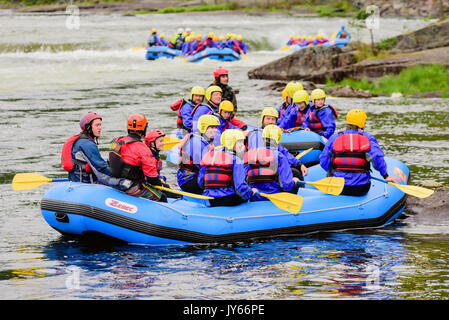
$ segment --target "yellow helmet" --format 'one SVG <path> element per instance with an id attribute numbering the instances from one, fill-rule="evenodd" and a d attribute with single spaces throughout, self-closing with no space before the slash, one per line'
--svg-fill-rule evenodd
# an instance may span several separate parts
<path id="1" fill-rule="evenodd" d="M 193 96 L 194 95 L 200 95 L 204 96 L 205 94 L 205 89 L 202 87 L 198 86 L 194 86 L 194 88 L 193 86 L 190 93 L 190 97 L 192 100 Z"/>
<path id="2" fill-rule="evenodd" d="M 271 125 L 267 125 L 263 130 L 262 134 L 262 138 L 269 139 L 273 139 L 278 144 L 280 143 L 282 136 L 282 131 L 278 126 L 269 124 Z"/>
<path id="3" fill-rule="evenodd" d="M 208 37 L 213 38 L 214 37 L 214 33 L 213 32 L 209 32 L 208 35 Z"/>
<path id="4" fill-rule="evenodd" d="M 359 109 L 351 109 L 347 114 L 346 116 L 347 124 L 354 125 L 358 126 L 358 127 L 363 129 L 365 126 L 365 124 L 367 117 L 366 113 L 363 110 Z"/>
<path id="5" fill-rule="evenodd" d="M 151 29 L 151 33 L 153 34 L 157 33 L 157 29 L 156 28 L 152 28 L 154 29 Z"/>
<path id="6" fill-rule="evenodd" d="M 225 100 L 219 104 L 219 114 L 220 114 L 222 110 L 227 111 L 233 112 L 234 110 L 234 106 L 231 101 Z"/>
<path id="7" fill-rule="evenodd" d="M 240 34 L 237 35 L 237 40 L 242 41 L 243 40 L 243 36 Z"/>
<path id="8" fill-rule="evenodd" d="M 222 89 L 218 86 L 213 85 L 211 86 L 206 89 L 205 96 L 208 101 L 210 101 L 212 93 L 215 92 L 221 92 L 222 94 Z"/>
<path id="9" fill-rule="evenodd" d="M 163 33 L 161 33 L 159 37 L 161 38 L 165 38 L 165 34 Z"/>
<path id="10" fill-rule="evenodd" d="M 191 40 L 191 36 L 188 36 L 185 38 L 185 42 L 190 42 Z"/>
<path id="11" fill-rule="evenodd" d="M 325 99 L 326 97 L 326 96 L 325 92 L 321 89 L 314 89 L 311 93 L 311 99 L 313 103 L 317 99 Z"/>
<path id="12" fill-rule="evenodd" d="M 208 128 L 208 127 L 213 126 L 219 126 L 220 124 L 220 122 L 218 118 L 212 115 L 203 115 L 198 119 L 197 126 L 197 127 L 201 134 L 204 134 Z"/>
<path id="13" fill-rule="evenodd" d="M 285 103 L 286 102 L 287 104 L 287 96 L 288 94 L 286 88 L 284 88 L 282 92 L 282 97 Z"/>
<path id="14" fill-rule="evenodd" d="M 261 123 L 263 123 L 264 117 L 267 116 L 271 116 L 276 118 L 277 120 L 279 117 L 278 111 L 274 108 L 272 107 L 268 107 L 264 109 L 263 110 L 261 114 Z"/>
<path id="15" fill-rule="evenodd" d="M 293 102 L 296 103 L 304 102 L 307 105 L 309 102 L 309 96 L 307 92 L 308 91 L 303 90 L 299 90 L 294 94 L 293 98 Z"/>
<path id="16" fill-rule="evenodd" d="M 244 140 L 245 136 L 244 135 L 240 129 L 226 129 L 222 134 L 220 138 L 221 145 L 226 148 L 230 150 L 233 150 L 237 141 L 240 140 Z"/>
<path id="17" fill-rule="evenodd" d="M 294 81 L 290 81 L 286 86 L 285 88 L 289 96 L 290 97 L 292 98 L 293 97 L 295 92 L 299 90 L 303 90 L 303 86 L 301 83 Z"/>

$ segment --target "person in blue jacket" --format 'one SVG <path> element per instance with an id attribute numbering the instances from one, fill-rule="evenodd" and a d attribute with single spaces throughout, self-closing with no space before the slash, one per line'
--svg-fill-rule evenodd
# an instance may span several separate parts
<path id="1" fill-rule="evenodd" d="M 321 89 L 314 89 L 311 93 L 312 106 L 310 106 L 303 123 L 303 127 L 306 130 L 310 130 L 319 134 L 323 136 L 326 140 L 334 134 L 335 128 L 336 126 L 334 117 L 339 117 L 335 109 L 332 105 L 326 105 L 325 103 L 326 93 Z"/>
<path id="2" fill-rule="evenodd" d="M 68 174 L 68 180 L 76 182 L 91 183 L 96 183 L 114 187 L 121 190 L 129 188 L 133 182 L 130 180 L 112 177 L 110 169 L 107 163 L 102 157 L 98 149 L 98 139 L 100 138 L 102 126 L 102 119 L 100 115 L 94 112 L 89 112 L 81 118 L 80 123 L 81 133 L 68 139 L 64 145 L 61 160 L 62 167 L 67 170 L 67 163 L 70 163 L 72 167 Z"/>
<path id="3" fill-rule="evenodd" d="M 159 42 L 157 43 L 161 46 L 168 46 L 168 42 L 165 38 L 165 34 L 163 33 L 161 33 L 158 39 Z"/>
<path id="4" fill-rule="evenodd" d="M 220 145 L 221 137 L 222 134 L 225 130 L 230 129 L 241 129 L 231 123 L 232 118 L 231 118 L 234 111 L 234 106 L 231 101 L 225 100 L 220 103 L 219 108 L 218 114 L 213 114 L 221 121 L 214 139 L 214 143 L 216 146 Z"/>
<path id="5" fill-rule="evenodd" d="M 192 130 L 195 131 L 197 127 L 197 122 L 199 118 L 203 115 L 208 114 L 218 113 L 219 104 L 221 103 L 222 99 L 222 90 L 219 86 L 214 85 L 207 87 L 205 94 L 206 102 L 205 104 L 201 104 L 194 108 L 192 112 Z"/>
<path id="6" fill-rule="evenodd" d="M 192 113 L 195 107 L 201 105 L 203 102 L 205 94 L 205 88 L 198 86 L 193 86 L 190 92 L 190 99 L 186 100 L 183 100 L 183 103 L 178 112 L 177 123 L 177 131 L 176 135 L 181 138 L 187 133 L 192 131 L 193 122 Z"/>
<path id="7" fill-rule="evenodd" d="M 245 163 L 248 167 L 247 170 L 247 179 L 251 188 L 255 188 L 260 192 L 270 194 L 282 192 L 289 192 L 297 194 L 299 187 L 298 178 L 293 176 L 290 166 L 286 157 L 278 150 L 278 146 L 282 137 L 282 130 L 275 125 L 268 125 L 263 130 L 262 136 L 265 144 L 261 147 L 257 148 L 250 148 L 245 155 Z M 257 193 L 251 198 L 255 201 L 265 201 L 268 199 Z"/>
<path id="8" fill-rule="evenodd" d="M 249 186 L 246 181 L 247 172 L 243 162 L 242 155 L 244 151 L 244 141 L 245 137 L 240 129 L 227 129 L 221 136 L 221 146 L 207 153 L 201 161 L 201 168 L 198 177 L 198 185 L 203 186 L 205 190 L 203 195 L 213 197 L 209 202 L 211 207 L 222 206 L 233 206 L 241 204 L 247 201 L 259 191 Z"/>
<path id="9" fill-rule="evenodd" d="M 345 185 L 341 195 L 363 196 L 369 191 L 371 185 L 370 178 L 370 160 L 372 160 L 374 166 L 380 173 L 386 181 L 393 182 L 398 182 L 401 180 L 397 177 L 388 176 L 387 165 L 384 159 L 384 153 L 380 147 L 375 137 L 364 130 L 367 117 L 365 111 L 358 109 L 351 109 L 346 116 L 347 124 L 347 128 L 331 136 L 327 142 L 320 157 L 320 164 L 323 169 L 327 171 L 329 176 L 342 177 L 345 179 Z"/>
<path id="10" fill-rule="evenodd" d="M 271 107 L 268 107 L 263 110 L 261 114 L 261 127 L 248 132 L 247 137 L 247 143 L 248 149 L 263 147 L 265 146 L 265 142 L 262 136 L 264 128 L 269 125 L 276 125 L 278 119 L 278 115 L 277 110 Z M 304 176 L 308 175 L 308 169 L 300 160 L 295 158 L 288 150 L 279 143 L 278 143 L 277 147 L 279 152 L 286 158 L 288 163 L 291 168 L 293 175 L 301 180 L 304 180 Z M 300 185 L 301 188 L 304 185 Z"/>
<path id="11" fill-rule="evenodd" d="M 213 141 L 218 127 L 220 123 L 217 117 L 213 115 L 203 115 L 198 122 L 198 130 L 185 136 L 179 144 L 178 147 L 179 151 L 177 179 L 178 184 L 182 190 L 188 192 L 196 194 L 203 194 L 203 188 L 198 185 L 198 175 L 200 171 L 200 165 L 202 157 L 209 151 L 213 150 L 214 146 Z"/>
<path id="12" fill-rule="evenodd" d="M 153 28 L 151 31 L 151 34 L 147 41 L 147 43 L 149 47 L 154 46 L 158 46 L 159 44 L 159 38 L 157 36 L 157 29 Z"/>
<path id="13" fill-rule="evenodd" d="M 288 109 L 290 110 L 285 112 L 284 117 L 279 121 L 278 126 L 283 129 L 300 128 L 302 127 L 307 113 L 310 106 L 309 103 L 309 96 L 306 90 L 298 90 L 293 97 L 293 102 L 292 107 Z"/>
<path id="14" fill-rule="evenodd" d="M 351 37 L 351 36 L 347 30 L 345 29 L 345 25 L 342 25 L 340 30 L 338 32 L 336 36 L 336 39 L 350 39 Z"/>

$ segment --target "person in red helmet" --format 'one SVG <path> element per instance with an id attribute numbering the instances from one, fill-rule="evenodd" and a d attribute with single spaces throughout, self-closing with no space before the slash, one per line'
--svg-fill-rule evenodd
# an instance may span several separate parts
<path id="1" fill-rule="evenodd" d="M 89 112 L 82 117 L 79 124 L 82 132 L 69 138 L 64 144 L 61 156 L 61 167 L 68 172 L 68 179 L 72 181 L 88 183 L 97 183 L 98 179 L 93 169 L 105 175 L 110 175 L 110 171 L 107 162 L 102 158 L 98 149 L 98 140 L 101 134 L 102 117 L 98 114 L 94 112 Z"/>
<path id="2" fill-rule="evenodd" d="M 218 67 L 220 68 L 217 68 L 213 71 L 214 81 L 211 85 L 215 85 L 220 87 L 222 90 L 222 101 L 225 100 L 231 101 L 234 106 L 236 112 L 237 110 L 237 102 L 236 95 L 233 89 L 228 85 L 229 81 L 229 74 L 228 70 L 222 67 Z"/>
<path id="3" fill-rule="evenodd" d="M 127 120 L 127 125 L 128 135 L 117 138 L 113 140 L 109 154 L 109 163 L 111 168 L 111 172 L 114 177 L 125 178 L 133 181 L 133 185 L 124 192 L 134 196 L 141 197 L 156 201 L 166 202 L 167 198 L 165 194 L 152 186 L 162 186 L 162 182 L 159 177 L 158 162 L 150 149 L 142 140 L 146 136 L 147 126 L 148 125 L 146 117 L 142 114 L 137 113 L 129 116 Z M 154 144 L 156 148 L 156 142 Z"/>

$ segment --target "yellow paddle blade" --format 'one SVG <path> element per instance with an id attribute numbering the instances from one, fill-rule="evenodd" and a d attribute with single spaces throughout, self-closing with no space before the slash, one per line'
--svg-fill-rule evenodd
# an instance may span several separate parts
<path id="1" fill-rule="evenodd" d="M 132 50 L 134 51 L 146 49 L 146 47 L 140 46 L 136 46 L 138 47 L 133 47 Z"/>
<path id="2" fill-rule="evenodd" d="M 290 45 L 286 45 L 282 47 L 282 51 L 286 51 L 290 49 Z"/>
<path id="3" fill-rule="evenodd" d="M 340 195 L 344 187 L 345 182 L 344 178 L 340 177 L 329 177 L 313 182 L 307 182 L 305 183 L 315 187 L 322 192 L 327 194 L 336 195 Z"/>
<path id="4" fill-rule="evenodd" d="M 168 150 L 172 148 L 176 145 L 180 143 L 182 139 L 180 139 L 173 137 L 165 136 L 164 139 L 164 143 L 163 150 Z"/>
<path id="5" fill-rule="evenodd" d="M 298 214 L 302 206 L 303 202 L 303 198 L 298 195 L 286 192 L 283 192 L 275 194 L 270 194 L 260 193 L 261 196 L 265 197 L 270 200 L 273 204 L 282 210 L 289 212 L 293 214 Z"/>
<path id="6" fill-rule="evenodd" d="M 52 179 L 48 178 L 36 173 L 19 173 L 14 176 L 12 183 L 13 190 L 17 191 L 22 190 L 27 190 L 36 188 L 44 184 L 52 181 Z"/>
<path id="7" fill-rule="evenodd" d="M 179 194 L 187 196 L 194 198 L 201 199 L 206 199 L 206 200 L 210 199 L 214 199 L 215 198 L 211 197 L 200 195 L 195 194 L 178 190 L 176 190 L 168 188 L 161 186 L 156 186 L 152 185 L 152 187 L 158 189 L 166 191 L 173 193 Z"/>
<path id="8" fill-rule="evenodd" d="M 398 184 L 391 182 L 387 183 L 396 187 L 405 193 L 409 195 L 414 196 L 420 198 L 426 198 L 430 196 L 434 193 L 434 190 L 422 187 L 417 186 L 407 185 Z"/>
<path id="9" fill-rule="evenodd" d="M 296 159 L 299 159 L 308 153 L 312 150 L 314 149 L 312 148 L 310 148 L 302 152 L 296 156 Z"/>

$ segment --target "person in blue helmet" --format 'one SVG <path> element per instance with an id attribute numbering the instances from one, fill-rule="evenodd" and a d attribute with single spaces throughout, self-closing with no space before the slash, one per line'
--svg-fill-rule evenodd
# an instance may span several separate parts
<path id="1" fill-rule="evenodd" d="M 384 159 L 384 153 L 380 147 L 375 137 L 364 130 L 367 117 L 365 112 L 360 109 L 351 109 L 346 116 L 347 124 L 347 128 L 331 136 L 327 142 L 320 157 L 320 164 L 323 169 L 327 171 L 329 176 L 342 177 L 345 179 L 345 185 L 341 194 L 346 195 L 361 196 L 366 194 L 369 190 L 371 185 L 370 178 L 370 159 L 372 160 L 375 167 L 387 182 L 398 182 L 401 180 L 397 177 L 388 176 L 387 165 Z"/>
<path id="2" fill-rule="evenodd" d="M 214 147 L 213 141 L 218 127 L 220 123 L 217 117 L 213 115 L 202 115 L 198 122 L 198 131 L 187 134 L 178 145 L 179 153 L 177 179 L 178 184 L 182 190 L 188 192 L 196 194 L 202 194 L 204 190 L 198 184 L 198 175 L 200 171 L 200 165 L 202 157 L 209 151 L 211 151 Z"/>
<path id="3" fill-rule="evenodd" d="M 306 90 L 298 90 L 293 97 L 293 103 L 291 108 L 289 108 L 289 111 L 285 113 L 281 120 L 279 121 L 278 126 L 283 129 L 286 130 L 293 128 L 300 128 L 303 126 L 304 120 L 308 111 L 309 107 L 309 96 Z"/>
<path id="4" fill-rule="evenodd" d="M 222 100 L 222 89 L 218 86 L 212 85 L 207 88 L 205 92 L 205 96 L 206 100 L 205 103 L 197 105 L 192 111 L 191 115 L 192 117 L 192 129 L 193 131 L 197 130 L 197 122 L 201 115 L 218 113 L 219 109 L 219 105 Z"/>
<path id="5" fill-rule="evenodd" d="M 203 195 L 215 198 L 209 201 L 211 207 L 222 206 L 233 206 L 241 204 L 248 201 L 251 197 L 259 192 L 256 188 L 252 188 L 247 184 L 246 179 L 247 173 L 242 158 L 244 150 L 244 141 L 245 137 L 240 129 L 227 129 L 221 136 L 221 146 L 205 154 L 201 161 L 201 168 L 198 177 L 198 184 L 204 187 L 204 191 Z"/>
<path id="6" fill-rule="evenodd" d="M 257 148 L 250 148 L 245 154 L 244 162 L 247 167 L 247 180 L 251 188 L 255 188 L 260 192 L 270 194 L 282 192 L 289 192 L 297 194 L 300 185 L 298 184 L 299 178 L 293 176 L 290 166 L 286 157 L 279 151 L 278 146 L 282 137 L 282 130 L 275 125 L 268 125 L 263 129 L 262 136 L 264 144 Z M 257 193 L 251 198 L 256 201 L 265 201 L 268 199 Z"/>
<path id="7" fill-rule="evenodd" d="M 351 36 L 347 30 L 346 31 L 345 25 L 342 25 L 340 30 L 338 32 L 336 36 L 336 39 L 350 39 L 351 37 Z"/>
<path id="8" fill-rule="evenodd" d="M 319 134 L 323 136 L 326 140 L 334 134 L 336 126 L 334 118 L 338 117 L 336 109 L 331 105 L 325 103 L 326 93 L 321 89 L 314 89 L 311 93 L 311 98 L 312 104 L 309 109 L 306 115 L 302 126 L 305 130 L 309 130 Z"/>

